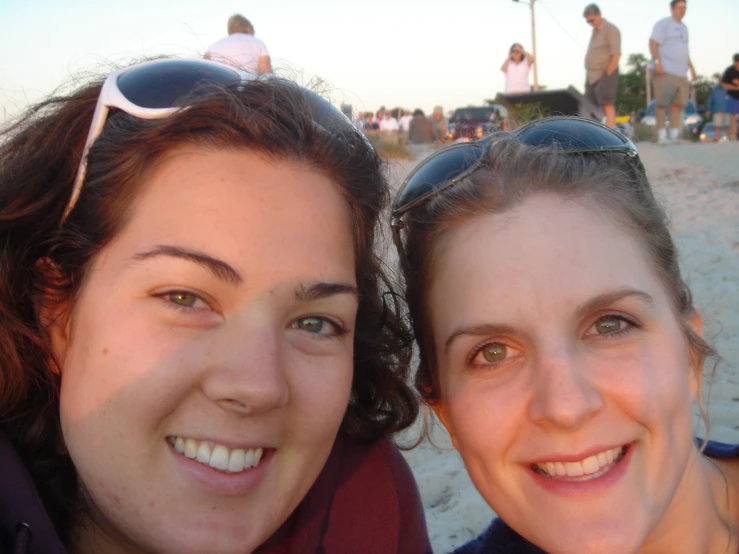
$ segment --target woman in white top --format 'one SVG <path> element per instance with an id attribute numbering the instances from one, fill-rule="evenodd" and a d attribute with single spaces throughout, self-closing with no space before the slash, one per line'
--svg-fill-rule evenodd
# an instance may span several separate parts
<path id="1" fill-rule="evenodd" d="M 505 93 L 509 93 L 530 92 L 529 77 L 530 68 L 535 62 L 534 56 L 523 49 L 522 45 L 518 43 L 514 43 L 509 50 L 509 54 L 505 61 L 501 67 L 501 71 L 505 73 L 506 77 L 505 82 Z"/>

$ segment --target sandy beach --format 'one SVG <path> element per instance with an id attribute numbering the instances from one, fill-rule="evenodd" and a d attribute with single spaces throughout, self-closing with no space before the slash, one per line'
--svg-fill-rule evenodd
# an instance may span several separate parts
<path id="1" fill-rule="evenodd" d="M 680 251 L 682 266 L 704 318 L 705 335 L 717 349 L 723 360 L 705 386 L 711 424 L 710 439 L 739 443 L 739 143 L 661 145 L 643 143 L 637 146 L 655 192 L 666 207 L 672 223 L 672 230 Z M 457 453 L 452 449 L 445 431 L 436 424 L 433 435 L 436 446 L 426 442 L 405 454 L 418 482 L 422 497 L 434 553 L 445 553 L 474 537 L 488 525 L 494 514 L 474 488 Z M 390 180 L 396 188 L 416 162 L 394 162 L 388 168 Z M 420 148 L 413 153 L 420 160 L 431 150 Z M 394 263 L 394 254 L 390 248 L 387 255 L 389 263 Z M 697 405 L 694 409 L 698 428 L 699 422 Z M 417 428 L 409 433 L 409 437 L 417 436 Z"/>

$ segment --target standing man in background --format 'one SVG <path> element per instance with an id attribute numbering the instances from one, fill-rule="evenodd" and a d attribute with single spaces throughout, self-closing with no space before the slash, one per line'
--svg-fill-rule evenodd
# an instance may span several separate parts
<path id="1" fill-rule="evenodd" d="M 729 126 L 729 118 L 726 112 L 728 95 L 726 90 L 722 87 L 721 83 L 722 79 L 720 75 L 717 84 L 712 87 L 707 106 L 706 115 L 706 119 L 712 119 L 715 126 L 715 133 L 714 140 L 717 142 L 721 140 L 722 134 L 722 129 Z M 727 137 L 729 136 L 727 131 Z"/>
<path id="2" fill-rule="evenodd" d="M 616 114 L 615 105 L 619 74 L 618 66 L 621 55 L 621 37 L 619 29 L 614 25 L 604 19 L 599 8 L 596 4 L 589 4 L 583 12 L 583 16 L 593 29 L 585 59 L 586 77 L 585 95 L 594 104 L 602 108 L 606 116 L 606 122 L 609 127 L 615 127 Z"/>
<path id="3" fill-rule="evenodd" d="M 237 14 L 230 17 L 227 24 L 228 36 L 216 42 L 209 47 L 204 57 L 208 59 L 228 64 L 237 67 L 255 75 L 260 75 L 272 72 L 270 57 L 264 42 L 254 36 L 254 29 L 250 21 L 241 15 Z"/>
<path id="4" fill-rule="evenodd" d="M 725 105 L 725 110 L 729 115 L 730 123 L 727 135 L 730 140 L 737 141 L 737 114 L 739 114 L 739 53 L 733 55 L 733 64 L 726 69 L 721 79 L 721 87 L 727 91 L 728 95 Z"/>
<path id="5" fill-rule="evenodd" d="M 686 0 L 672 0 L 670 4 L 671 16 L 660 20 L 654 26 L 649 42 L 650 51 L 654 65 L 654 84 L 658 141 L 663 143 L 668 141 L 665 127 L 666 109 L 670 106 L 670 125 L 669 140 L 677 140 L 679 136 L 681 109 L 688 105 L 689 85 L 685 74 L 690 71 L 692 81 L 696 81 L 696 73 L 689 56 L 689 44 L 688 29 L 682 21 L 686 12 Z"/>

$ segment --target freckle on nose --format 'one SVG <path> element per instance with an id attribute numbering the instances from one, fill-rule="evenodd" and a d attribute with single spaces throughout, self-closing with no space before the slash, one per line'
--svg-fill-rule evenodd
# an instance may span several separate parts
<path id="1" fill-rule="evenodd" d="M 105 355 L 107 355 L 109 351 L 107 347 L 104 347 L 102 350 L 102 354 Z"/>

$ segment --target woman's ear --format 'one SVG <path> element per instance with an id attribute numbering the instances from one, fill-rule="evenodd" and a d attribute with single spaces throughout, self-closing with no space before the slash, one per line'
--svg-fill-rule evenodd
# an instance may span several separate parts
<path id="1" fill-rule="evenodd" d="M 696 352 L 693 346 L 689 342 L 688 346 L 690 359 L 688 376 L 691 396 L 691 400 L 695 400 L 701 389 L 700 382 L 703 376 L 703 360 L 700 355 Z M 703 338 L 703 321 L 702 314 L 696 310 L 684 319 L 686 327 L 699 338 Z"/>
<path id="2" fill-rule="evenodd" d="M 432 409 L 447 431 L 451 439 L 453 445 L 455 449 L 459 450 L 455 432 L 447 411 L 446 405 L 439 399 L 434 402 L 431 406 Z"/>
<path id="3" fill-rule="evenodd" d="M 50 283 L 60 283 L 63 279 L 57 266 L 47 257 L 36 262 L 36 272 L 38 276 L 33 299 L 35 312 L 39 325 L 49 338 L 55 358 L 60 362 L 64 359 L 69 339 L 69 313 L 67 304 L 60 296 L 59 292 L 52 287 Z M 56 368 L 56 363 L 51 366 Z"/>
<path id="4" fill-rule="evenodd" d="M 701 312 L 697 310 L 693 310 L 695 311 L 689 316 L 687 318 L 686 322 L 696 335 L 703 338 L 703 320 Z"/>

